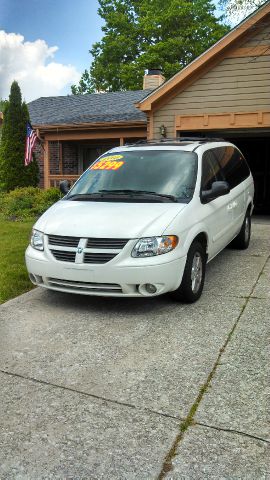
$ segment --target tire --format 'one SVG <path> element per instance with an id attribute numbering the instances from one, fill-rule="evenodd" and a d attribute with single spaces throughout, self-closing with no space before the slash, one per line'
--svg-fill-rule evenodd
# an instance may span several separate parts
<path id="1" fill-rule="evenodd" d="M 171 297 L 176 300 L 186 303 L 193 303 L 199 299 L 202 293 L 204 285 L 206 264 L 206 253 L 205 249 L 200 242 L 194 241 L 191 246 L 188 252 L 187 257 L 186 263 L 182 280 L 181 284 L 176 291 L 171 292 Z M 194 270 L 195 270 L 196 277 L 193 276 Z"/>
<path id="2" fill-rule="evenodd" d="M 250 213 L 251 212 L 247 211 L 241 229 L 239 233 L 231 243 L 231 246 L 234 248 L 243 250 L 248 248 L 249 246 L 251 234 L 251 218 Z"/>

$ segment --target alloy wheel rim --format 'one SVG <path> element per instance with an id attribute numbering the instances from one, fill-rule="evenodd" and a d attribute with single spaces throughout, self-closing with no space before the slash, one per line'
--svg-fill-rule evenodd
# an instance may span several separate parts
<path id="1" fill-rule="evenodd" d="M 201 285 L 203 273 L 203 263 L 201 254 L 197 251 L 194 255 L 192 264 L 191 275 L 191 285 L 192 291 L 195 295 L 199 290 Z"/>

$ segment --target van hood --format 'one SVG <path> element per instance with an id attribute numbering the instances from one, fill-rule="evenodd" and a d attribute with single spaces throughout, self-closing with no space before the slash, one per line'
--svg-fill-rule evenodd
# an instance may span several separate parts
<path id="1" fill-rule="evenodd" d="M 136 238 L 150 236 L 158 236 L 162 235 L 166 228 L 178 214 L 185 208 L 186 204 L 176 203 L 134 203 L 112 202 L 92 202 L 69 201 L 61 200 L 48 209 L 35 224 L 35 228 L 47 234 L 54 235 L 75 236 L 86 238 L 92 237 L 99 238 Z"/>

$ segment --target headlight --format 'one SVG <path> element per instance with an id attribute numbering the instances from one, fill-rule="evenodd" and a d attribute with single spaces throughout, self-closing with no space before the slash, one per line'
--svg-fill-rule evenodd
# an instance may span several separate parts
<path id="1" fill-rule="evenodd" d="M 163 236 L 161 237 L 156 237 L 144 238 L 140 239 L 134 247 L 131 254 L 132 257 L 148 257 L 155 256 L 167 253 L 174 249 L 178 243 L 178 236 Z"/>
<path id="2" fill-rule="evenodd" d="M 42 232 L 33 229 L 32 232 L 30 243 L 32 247 L 38 250 L 43 251 L 44 249 L 44 235 Z"/>

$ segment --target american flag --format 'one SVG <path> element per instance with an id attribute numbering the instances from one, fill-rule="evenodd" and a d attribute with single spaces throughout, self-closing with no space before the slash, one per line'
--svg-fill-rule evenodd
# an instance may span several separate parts
<path id="1" fill-rule="evenodd" d="M 32 155 L 35 144 L 38 139 L 38 137 L 35 131 L 29 122 L 27 122 L 26 132 L 26 136 L 25 155 L 25 161 L 24 159 L 25 166 L 27 166 L 31 163 L 32 159 Z"/>

